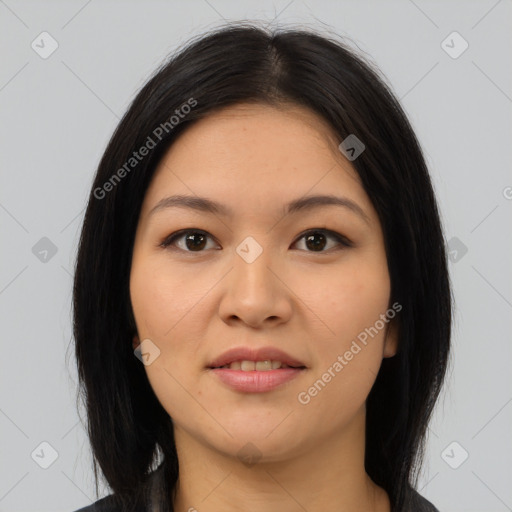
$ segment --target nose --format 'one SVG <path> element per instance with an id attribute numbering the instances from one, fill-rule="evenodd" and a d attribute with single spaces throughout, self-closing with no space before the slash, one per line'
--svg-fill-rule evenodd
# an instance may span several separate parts
<path id="1" fill-rule="evenodd" d="M 270 250 L 263 250 L 254 260 L 246 255 L 239 246 L 239 251 L 234 253 L 232 261 L 232 269 L 223 281 L 224 288 L 219 308 L 219 314 L 225 323 L 232 324 L 238 322 L 242 322 L 253 328 L 261 328 L 271 324 L 276 325 L 287 322 L 291 317 L 293 306 L 293 294 L 287 285 L 282 265 L 270 254 Z M 249 248 L 254 251 L 254 247 Z"/>

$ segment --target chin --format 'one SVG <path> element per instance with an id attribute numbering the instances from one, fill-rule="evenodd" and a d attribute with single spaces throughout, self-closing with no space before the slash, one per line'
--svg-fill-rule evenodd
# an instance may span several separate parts
<path id="1" fill-rule="evenodd" d="M 230 437 L 225 431 L 221 443 L 224 448 L 230 446 L 230 453 L 234 450 L 237 452 L 242 447 L 248 443 L 255 445 L 260 451 L 266 455 L 272 454 L 273 459 L 277 459 L 285 456 L 287 452 L 295 451 L 292 447 L 299 443 L 300 434 L 297 430 L 297 426 L 286 422 L 292 418 L 285 419 L 288 413 L 279 415 L 269 415 L 267 411 L 259 416 L 254 414 L 254 420 L 250 421 L 237 419 L 237 421 L 233 421 L 226 425 L 226 430 L 234 437 Z"/>
<path id="2" fill-rule="evenodd" d="M 270 437 L 266 438 L 257 439 L 250 436 L 242 437 L 231 439 L 229 443 L 216 443 L 212 446 L 225 456 L 231 458 L 236 459 L 246 466 L 250 467 L 255 464 L 272 463 L 289 460 L 292 456 L 296 454 L 295 444 L 288 439 L 287 440 L 277 437 L 273 441 Z"/>

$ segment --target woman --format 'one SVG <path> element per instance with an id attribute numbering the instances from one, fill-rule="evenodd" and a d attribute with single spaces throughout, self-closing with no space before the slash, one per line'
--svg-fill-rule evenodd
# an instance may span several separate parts
<path id="1" fill-rule="evenodd" d="M 376 69 L 337 39 L 303 30 L 268 31 L 252 24 L 236 23 L 199 37 L 165 63 L 140 91 L 114 133 L 96 173 L 81 235 L 74 284 L 74 331 L 80 383 L 88 414 L 88 432 L 95 458 L 113 494 L 82 510 L 210 511 L 249 510 L 265 511 L 320 510 L 392 512 L 437 510 L 414 490 L 421 461 L 426 430 L 445 375 L 450 343 L 452 300 L 441 224 L 434 193 L 421 149 L 405 114 Z"/>

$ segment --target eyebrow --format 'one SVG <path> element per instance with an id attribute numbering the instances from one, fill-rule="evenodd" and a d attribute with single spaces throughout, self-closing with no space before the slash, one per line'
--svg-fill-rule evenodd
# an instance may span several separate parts
<path id="1" fill-rule="evenodd" d="M 227 206 L 205 197 L 182 195 L 173 195 L 162 199 L 151 209 L 148 216 L 162 210 L 175 207 L 189 209 L 233 218 L 234 212 Z M 369 224 L 370 220 L 368 216 L 360 206 L 349 198 L 330 195 L 312 195 L 293 200 L 284 205 L 284 214 L 293 214 L 301 211 L 305 211 L 324 206 L 329 206 L 333 205 L 345 208 L 356 214 Z"/>

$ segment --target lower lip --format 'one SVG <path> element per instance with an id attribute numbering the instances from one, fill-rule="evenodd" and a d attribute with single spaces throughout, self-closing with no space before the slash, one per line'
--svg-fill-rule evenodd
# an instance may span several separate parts
<path id="1" fill-rule="evenodd" d="M 234 370 L 222 368 L 210 369 L 222 382 L 237 391 L 253 393 L 258 393 L 270 391 L 276 388 L 298 376 L 304 369 L 300 368 L 286 368 L 263 371 L 250 371 Z"/>

